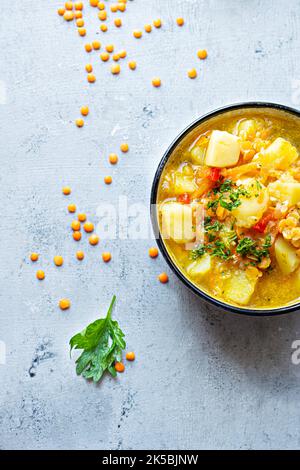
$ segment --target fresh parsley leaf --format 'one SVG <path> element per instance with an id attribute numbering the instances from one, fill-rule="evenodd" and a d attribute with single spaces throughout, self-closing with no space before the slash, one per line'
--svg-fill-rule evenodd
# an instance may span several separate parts
<path id="1" fill-rule="evenodd" d="M 262 189 L 262 187 L 261 183 L 257 180 L 256 181 L 256 186 L 258 191 Z"/>
<path id="2" fill-rule="evenodd" d="M 240 240 L 238 244 L 236 249 L 237 253 L 241 255 L 241 256 L 245 256 L 251 253 L 253 250 L 256 244 L 255 241 L 248 237 L 244 237 L 244 238 Z"/>
<path id="3" fill-rule="evenodd" d="M 226 247 L 225 243 L 219 240 L 218 239 L 215 243 L 213 248 L 212 249 L 211 255 L 214 257 L 216 256 L 224 260 L 228 260 L 232 255 L 231 256 L 231 251 Z"/>
<path id="4" fill-rule="evenodd" d="M 262 246 L 263 249 L 267 249 L 268 250 L 272 245 L 271 236 L 269 235 L 267 235 Z"/>
<path id="5" fill-rule="evenodd" d="M 222 230 L 220 236 L 221 234 L 221 238 L 225 245 L 228 250 L 237 240 L 237 235 L 235 231 L 233 230 Z"/>
<path id="6" fill-rule="evenodd" d="M 113 376 L 117 376 L 114 366 L 115 362 L 121 361 L 122 353 L 126 346 L 124 339 L 124 333 L 120 328 L 117 321 L 112 320 L 111 315 L 116 298 L 114 295 L 105 318 L 99 319 L 89 325 L 81 332 L 72 337 L 70 341 L 70 348 L 81 349 L 83 352 L 76 361 L 76 369 L 77 375 L 81 375 L 87 379 L 93 379 L 94 382 L 98 382 L 106 370 Z"/>
<path id="7" fill-rule="evenodd" d="M 207 220 L 204 220 L 204 227 L 206 232 L 213 231 L 220 231 L 222 227 L 222 224 L 217 220 L 213 223 L 211 223 L 211 218 L 209 217 L 210 220 L 207 223 Z"/>
<path id="8" fill-rule="evenodd" d="M 218 187 L 220 193 L 228 192 L 232 189 L 233 183 L 231 180 L 226 180 L 220 185 L 219 189 Z"/>
<path id="9" fill-rule="evenodd" d="M 249 197 L 251 196 L 248 190 L 242 187 L 238 187 L 230 180 L 225 180 L 218 186 L 213 190 L 214 194 L 218 197 L 209 201 L 206 208 L 216 211 L 218 204 L 229 211 L 231 211 L 236 208 L 241 204 L 240 196 Z"/>
<path id="10" fill-rule="evenodd" d="M 237 253 L 244 257 L 248 257 L 248 258 L 253 260 L 258 263 L 262 260 L 262 258 L 270 256 L 269 249 L 271 246 L 271 237 L 269 234 L 265 239 L 263 243 L 259 246 L 257 242 L 248 237 L 245 237 L 239 241 L 236 249 Z"/>
<path id="11" fill-rule="evenodd" d="M 230 211 L 234 210 L 233 209 L 238 207 L 241 203 L 241 202 L 238 198 L 234 198 L 234 200 L 233 201 L 231 195 L 230 197 L 231 201 L 226 200 L 222 197 L 220 197 L 219 202 L 221 207 L 222 207 Z"/>
<path id="12" fill-rule="evenodd" d="M 207 205 L 208 210 L 209 209 L 213 209 L 211 210 L 216 211 L 218 204 L 219 200 L 217 199 L 212 199 L 214 200 L 210 200 Z"/>
<path id="13" fill-rule="evenodd" d="M 206 250 L 206 248 L 203 244 L 199 244 L 195 249 L 191 251 L 190 255 L 191 259 L 195 260 L 200 257 L 201 257 L 205 254 Z"/>
<path id="14" fill-rule="evenodd" d="M 207 216 L 205 216 L 204 219 L 204 225 L 209 225 L 210 221 L 211 223 L 212 218 L 213 217 Z"/>
<path id="15" fill-rule="evenodd" d="M 202 256 L 206 253 L 208 252 L 211 256 L 216 257 L 218 257 L 224 260 L 229 260 L 227 259 L 231 258 L 232 254 L 230 250 L 226 245 L 225 243 L 220 240 L 216 240 L 216 242 L 215 239 L 210 241 L 214 243 L 209 243 L 205 245 L 201 244 L 195 249 L 191 251 L 190 256 L 191 259 L 195 260 Z"/>

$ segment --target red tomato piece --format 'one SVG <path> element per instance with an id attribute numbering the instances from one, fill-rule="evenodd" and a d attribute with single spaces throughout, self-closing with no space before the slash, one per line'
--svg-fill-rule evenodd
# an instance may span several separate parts
<path id="1" fill-rule="evenodd" d="M 179 202 L 185 204 L 190 204 L 191 200 L 190 195 L 188 193 L 184 193 L 180 195 L 179 195 L 177 199 L 178 201 Z"/>
<path id="2" fill-rule="evenodd" d="M 220 178 L 221 171 L 220 168 L 217 168 L 213 167 L 212 169 L 211 167 L 210 173 L 210 177 L 213 182 L 217 182 Z"/>
<path id="3" fill-rule="evenodd" d="M 270 214 L 268 214 L 264 216 L 260 219 L 260 221 L 256 223 L 253 227 L 253 229 L 261 233 L 263 233 L 265 230 L 269 222 L 272 218 L 272 215 Z"/>

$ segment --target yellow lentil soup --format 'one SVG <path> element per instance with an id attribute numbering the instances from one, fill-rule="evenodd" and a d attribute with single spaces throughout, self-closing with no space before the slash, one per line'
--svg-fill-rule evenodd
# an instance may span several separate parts
<path id="1" fill-rule="evenodd" d="M 160 177 L 157 198 L 157 214 L 161 236 L 166 249 L 174 264 L 191 283 L 213 298 L 230 305 L 242 308 L 258 310 L 273 309 L 296 304 L 300 297 L 300 148 L 299 117 L 281 109 L 248 107 L 243 109 L 235 109 L 217 114 L 195 126 L 179 140 L 168 159 Z"/>

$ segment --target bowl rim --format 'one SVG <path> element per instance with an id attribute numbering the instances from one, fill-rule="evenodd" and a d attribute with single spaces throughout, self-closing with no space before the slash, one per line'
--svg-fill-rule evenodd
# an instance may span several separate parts
<path id="1" fill-rule="evenodd" d="M 241 109 L 254 108 L 267 108 L 279 110 L 293 115 L 300 118 L 300 111 L 292 107 L 272 102 L 254 101 L 246 101 L 228 105 L 218 108 L 206 113 L 192 122 L 192 123 L 185 127 L 183 131 L 179 133 L 164 153 L 162 158 L 159 163 L 153 179 L 150 198 L 150 213 L 152 226 L 157 244 L 164 258 L 172 270 L 183 283 L 187 287 L 200 298 L 217 307 L 232 313 L 250 316 L 274 316 L 281 315 L 293 312 L 300 308 L 300 299 L 296 304 L 276 308 L 266 309 L 243 308 L 226 303 L 211 296 L 192 283 L 181 271 L 175 264 L 168 252 L 161 236 L 157 215 L 156 206 L 159 181 L 166 164 L 174 150 L 186 135 L 199 125 L 216 116 L 221 115 L 227 112 Z"/>

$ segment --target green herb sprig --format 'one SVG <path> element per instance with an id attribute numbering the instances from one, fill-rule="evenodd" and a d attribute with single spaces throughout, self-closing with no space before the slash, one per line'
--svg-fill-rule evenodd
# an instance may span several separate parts
<path id="1" fill-rule="evenodd" d="M 236 249 L 237 253 L 243 257 L 247 257 L 259 263 L 264 257 L 269 257 L 270 255 L 269 250 L 272 244 L 271 241 L 271 236 L 267 235 L 260 247 L 257 242 L 249 237 L 245 237 L 239 241 Z"/>
<path id="2" fill-rule="evenodd" d="M 226 247 L 225 243 L 220 240 L 217 240 L 213 243 L 209 243 L 206 245 L 200 244 L 202 245 L 198 245 L 198 247 L 191 251 L 190 255 L 191 259 L 195 260 L 207 253 L 214 257 L 218 257 L 224 260 L 227 260 L 231 258 L 232 254 L 229 248 Z"/>
<path id="3" fill-rule="evenodd" d="M 91 379 L 95 382 L 99 381 L 106 370 L 113 376 L 116 377 L 115 362 L 121 361 L 122 357 L 122 351 L 127 346 L 124 339 L 125 335 L 120 328 L 117 321 L 112 320 L 112 311 L 117 297 L 113 296 L 106 318 L 99 319 L 87 326 L 82 332 L 75 335 L 70 339 L 70 349 L 81 349 L 83 352 L 76 361 L 76 369 L 77 375 L 81 375 L 87 379 Z"/>
<path id="4" fill-rule="evenodd" d="M 191 259 L 195 260 L 204 255 L 206 251 L 206 249 L 205 245 L 201 244 L 199 244 L 193 251 L 192 249 L 190 255 Z"/>
<path id="5" fill-rule="evenodd" d="M 224 242 L 217 240 L 212 248 L 211 253 L 212 256 L 214 257 L 218 257 L 224 260 L 227 260 L 231 258 L 232 256 L 231 250 L 227 248 Z"/>
<path id="6" fill-rule="evenodd" d="M 206 208 L 216 211 L 218 204 L 229 211 L 231 211 L 236 208 L 241 204 L 240 196 L 250 197 L 250 193 L 245 188 L 239 187 L 234 186 L 234 183 L 230 180 L 226 180 L 220 184 L 220 185 L 213 189 L 213 193 L 218 197 L 209 201 Z"/>

